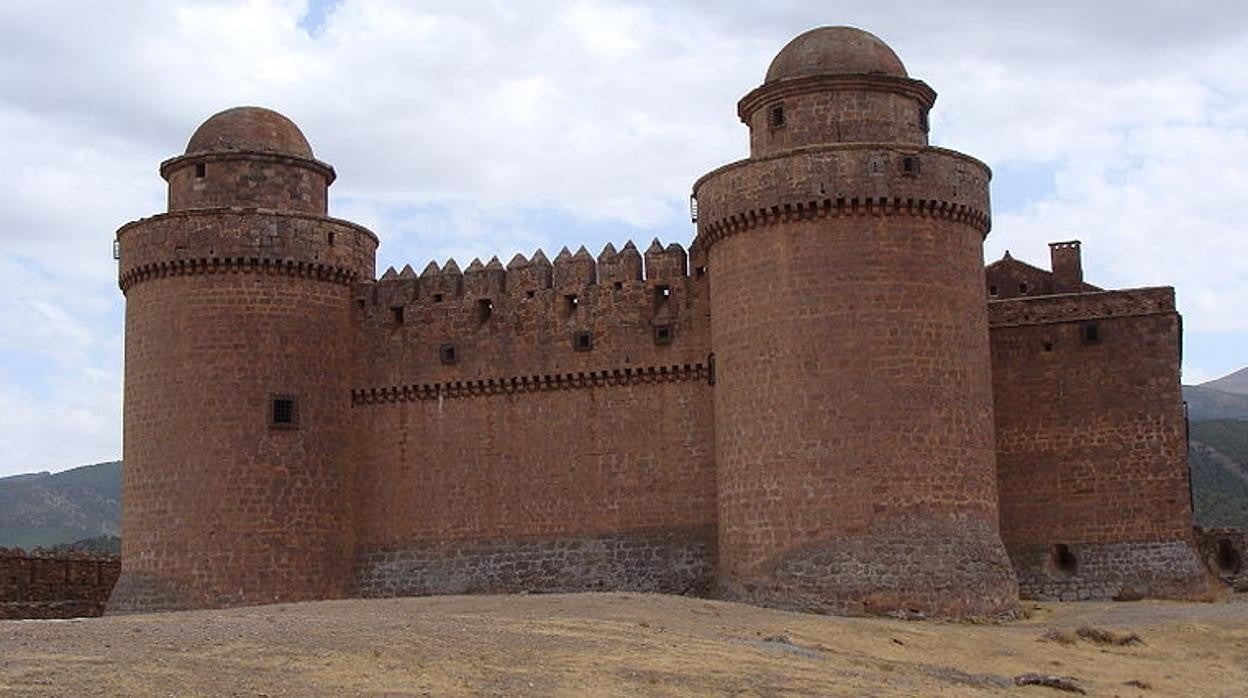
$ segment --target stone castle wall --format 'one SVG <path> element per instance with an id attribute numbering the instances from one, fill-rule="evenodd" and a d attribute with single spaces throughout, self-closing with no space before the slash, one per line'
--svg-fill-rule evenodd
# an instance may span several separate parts
<path id="1" fill-rule="evenodd" d="M 39 618 L 64 618 L 101 615 L 119 572 L 120 562 L 118 557 L 80 554 L 26 552 L 19 549 L 0 549 L 0 619 Z"/>
<path id="2" fill-rule="evenodd" d="M 1180 319 L 1174 308 L 1173 289 L 1155 288 L 996 301 L 989 304 L 991 331 L 1002 536 L 1009 550 L 1025 597 L 1042 599 L 1135 598 L 1142 596 L 1193 597 L 1208 591 L 1203 569 L 1193 543 L 1185 429 L 1179 383 Z"/>

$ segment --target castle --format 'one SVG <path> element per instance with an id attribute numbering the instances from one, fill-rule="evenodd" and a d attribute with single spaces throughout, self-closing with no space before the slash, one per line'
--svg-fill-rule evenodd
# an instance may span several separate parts
<path id="1" fill-rule="evenodd" d="M 290 120 L 260 107 L 233 108 L 210 117 L 159 171 L 168 184 L 168 212 L 127 224 L 117 232 L 120 286 L 126 297 L 123 562 L 109 612 L 212 607 L 344 597 L 523 591 L 630 590 L 705 594 L 779 607 L 843 613 L 1010 614 L 1021 598 L 1197 597 L 1210 583 L 1193 540 L 1179 371 L 1181 326 L 1170 287 L 1106 291 L 1083 282 L 1078 242 L 1053 244 L 1051 272 L 1008 258 L 983 268 L 983 241 L 990 228 L 989 169 L 971 156 L 928 145 L 928 114 L 937 96 L 877 37 L 857 29 L 827 26 L 800 35 L 778 52 L 762 84 L 738 102 L 750 135 L 750 157 L 709 172 L 692 187 L 697 235 L 688 251 L 675 244 L 532 256 L 375 273 L 376 235 L 359 225 L 327 216 L 327 189 L 336 176 Z"/>

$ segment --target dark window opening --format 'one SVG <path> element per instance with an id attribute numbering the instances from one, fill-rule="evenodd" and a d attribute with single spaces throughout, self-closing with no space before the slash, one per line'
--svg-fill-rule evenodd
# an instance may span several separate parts
<path id="1" fill-rule="evenodd" d="M 579 306 L 579 299 L 577 295 L 574 294 L 564 295 L 565 303 L 565 310 L 568 315 L 574 314 Z"/>
<path id="2" fill-rule="evenodd" d="M 654 340 L 657 345 L 666 345 L 671 343 L 673 338 L 673 331 L 671 325 L 659 325 L 654 328 Z"/>
<path id="3" fill-rule="evenodd" d="M 618 291 L 623 290 L 623 282 L 619 281 L 615 281 L 613 285 L 614 290 Z"/>
<path id="4" fill-rule="evenodd" d="M 707 268 L 704 266 L 696 266 L 695 269 L 695 275 L 699 278 L 705 276 L 707 272 Z"/>
<path id="5" fill-rule="evenodd" d="M 457 363 L 458 358 L 456 348 L 453 344 L 444 344 L 439 349 L 439 355 L 441 363 L 449 365 Z"/>
<path id="6" fill-rule="evenodd" d="M 1042 344 L 1043 351 L 1048 352 L 1052 351 L 1054 346 L 1051 341 L 1043 341 Z"/>
<path id="7" fill-rule="evenodd" d="M 526 293 L 526 298 L 531 299 L 535 297 L 536 291 L 534 290 L 528 290 Z"/>
<path id="8" fill-rule="evenodd" d="M 994 285 L 989 287 L 989 293 L 990 297 L 998 297 L 998 287 Z"/>
<path id="9" fill-rule="evenodd" d="M 592 333 L 588 331 L 579 331 L 574 334 L 573 341 L 574 350 L 581 352 L 592 350 Z"/>
<path id="10" fill-rule="evenodd" d="M 1029 285 L 1025 282 L 1020 282 L 1018 286 L 1019 292 L 1021 294 L 1027 294 L 1029 290 Z"/>
<path id="11" fill-rule="evenodd" d="M 392 307 L 391 309 L 392 322 L 396 325 L 401 325 L 404 321 L 404 307 Z"/>
<path id="12" fill-rule="evenodd" d="M 439 293 L 435 293 L 437 294 L 433 294 L 433 302 L 438 303 L 443 302 L 443 294 Z"/>
<path id="13" fill-rule="evenodd" d="M 1229 539 L 1221 539 L 1218 541 L 1216 562 L 1218 567 L 1221 572 L 1229 574 L 1238 574 L 1241 570 L 1243 566 L 1242 556 Z"/>
<path id="14" fill-rule="evenodd" d="M 271 398 L 269 415 L 270 427 L 284 429 L 292 429 L 297 427 L 298 419 L 297 403 L 295 397 L 288 395 L 276 395 Z"/>
<path id="15" fill-rule="evenodd" d="M 1064 573 L 1074 573 L 1077 569 L 1077 560 L 1074 554 L 1066 544 L 1056 544 L 1051 547 L 1050 556 L 1051 567 L 1056 571 Z"/>
<path id="16" fill-rule="evenodd" d="M 336 235 L 334 231 L 329 231 L 327 237 L 329 246 L 334 246 L 335 242 Z"/>
<path id="17" fill-rule="evenodd" d="M 914 176 L 919 174 L 920 170 L 920 159 L 916 156 L 906 156 L 902 158 L 902 170 L 904 175 Z"/>
<path id="18" fill-rule="evenodd" d="M 366 300 L 364 299 L 357 299 L 357 304 L 359 309 L 361 310 L 365 310 L 366 306 Z"/>
<path id="19" fill-rule="evenodd" d="M 197 163 L 195 166 L 195 178 L 204 178 L 206 175 L 206 163 Z"/>
<path id="20" fill-rule="evenodd" d="M 658 306 L 662 305 L 670 299 L 672 291 L 670 286 L 664 285 L 656 287 L 654 291 L 655 304 Z"/>
<path id="21" fill-rule="evenodd" d="M 478 315 L 478 322 L 482 324 L 486 323 L 492 315 L 493 309 L 493 304 L 491 299 L 481 299 L 477 301 Z"/>
<path id="22" fill-rule="evenodd" d="M 786 122 L 785 112 L 783 104 L 777 104 L 770 107 L 768 115 L 769 126 L 774 129 L 783 127 Z"/>
<path id="23" fill-rule="evenodd" d="M 1101 335 L 1098 323 L 1087 323 L 1081 326 L 1081 334 L 1084 345 L 1091 345 L 1098 344 L 1101 340 Z"/>

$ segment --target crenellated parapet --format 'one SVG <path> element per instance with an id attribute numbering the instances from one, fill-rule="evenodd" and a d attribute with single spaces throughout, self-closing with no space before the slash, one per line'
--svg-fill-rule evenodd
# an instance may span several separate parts
<path id="1" fill-rule="evenodd" d="M 829 217 L 915 216 L 963 222 L 986 235 L 991 226 L 988 184 L 992 175 L 988 167 L 974 158 L 942 148 L 900 144 L 852 144 L 819 145 L 777 155 L 738 161 L 708 173 L 694 184 L 693 193 L 698 209 L 698 239 L 707 247 L 730 234 L 783 222 Z"/>
<path id="2" fill-rule="evenodd" d="M 584 246 L 574 252 L 564 247 L 552 262 L 541 249 L 529 257 L 518 254 L 504 267 L 497 257 L 485 263 L 475 259 L 462 273 L 454 259 L 441 266 L 432 261 L 418 277 L 409 265 L 400 271 L 388 269 L 376 283 L 357 283 L 355 292 L 362 330 L 373 348 L 366 368 L 381 382 L 430 382 L 453 378 L 490 379 L 502 372 L 517 374 L 615 369 L 633 365 L 677 365 L 704 360 L 710 349 L 705 275 L 690 276 L 687 251 L 678 243 L 664 245 L 655 239 L 643 255 L 631 241 L 618 250 L 609 243 L 595 258 Z"/>
<path id="3" fill-rule="evenodd" d="M 989 301 L 988 306 L 989 323 L 992 328 L 1071 322 L 1175 313 L 1176 306 L 1173 287 L 1146 288 L 1062 294 Z"/>

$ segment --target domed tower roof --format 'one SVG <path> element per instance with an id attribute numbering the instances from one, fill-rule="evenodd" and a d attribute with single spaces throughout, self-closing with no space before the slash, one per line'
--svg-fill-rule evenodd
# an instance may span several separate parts
<path id="1" fill-rule="evenodd" d="M 782 80 L 819 75 L 885 75 L 906 78 L 908 74 L 902 62 L 889 46 L 873 34 L 853 27 L 835 26 L 812 29 L 794 38 L 774 58 L 766 73 L 765 84 Z"/>
<path id="2" fill-rule="evenodd" d="M 309 159 L 315 159 L 311 147 L 299 128 L 288 118 L 272 110 L 251 106 L 243 106 L 225 110 L 210 117 L 191 136 L 186 149 L 186 155 L 211 152 L 236 151 L 271 153 Z"/>

